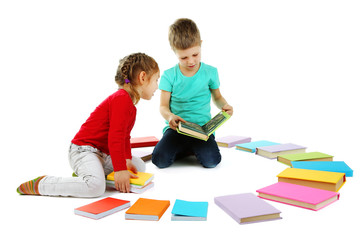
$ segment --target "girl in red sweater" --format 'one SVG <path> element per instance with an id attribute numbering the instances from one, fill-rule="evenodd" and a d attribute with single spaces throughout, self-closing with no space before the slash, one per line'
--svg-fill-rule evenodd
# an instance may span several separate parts
<path id="1" fill-rule="evenodd" d="M 135 173 L 138 171 L 145 171 L 145 163 L 140 159 L 131 156 L 130 137 L 130 133 L 134 125 L 136 116 L 136 106 L 140 98 L 150 100 L 158 87 L 157 81 L 159 78 L 159 69 L 158 65 L 154 59 L 142 53 L 136 53 L 121 59 L 115 78 L 116 83 L 119 85 L 119 90 L 114 93 L 107 98 L 94 110 L 75 136 L 71 143 L 69 151 L 69 162 L 77 177 L 72 177 L 66 178 L 50 176 L 42 176 L 24 183 L 17 188 L 18 194 L 28 194 L 54 196 L 91 197 L 96 197 L 100 196 L 105 192 L 106 186 L 105 176 L 115 171 L 114 179 L 116 189 L 122 192 L 130 192 L 130 178 L 136 178 L 137 176 L 129 172 L 128 169 Z"/>

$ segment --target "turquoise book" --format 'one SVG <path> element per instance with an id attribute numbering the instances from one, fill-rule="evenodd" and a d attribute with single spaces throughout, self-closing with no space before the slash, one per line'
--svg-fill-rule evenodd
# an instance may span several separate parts
<path id="1" fill-rule="evenodd" d="M 200 202 L 188 201 L 177 199 L 176 199 L 171 214 L 172 212 L 171 220 L 174 221 L 206 221 L 207 219 L 208 206 L 208 202 Z"/>
<path id="2" fill-rule="evenodd" d="M 304 161 L 306 162 L 301 161 L 297 161 L 292 163 L 293 168 L 305 169 L 310 170 L 316 170 L 321 171 L 334 172 L 345 173 L 346 178 L 347 177 L 353 177 L 353 170 L 343 161 Z"/>
<path id="3" fill-rule="evenodd" d="M 236 145 L 236 149 L 239 150 L 245 151 L 249 152 L 254 153 L 256 152 L 256 148 L 260 147 L 276 145 L 277 145 L 281 144 L 279 143 L 263 140 L 259 141 L 256 141 L 247 143 L 237 144 Z"/>

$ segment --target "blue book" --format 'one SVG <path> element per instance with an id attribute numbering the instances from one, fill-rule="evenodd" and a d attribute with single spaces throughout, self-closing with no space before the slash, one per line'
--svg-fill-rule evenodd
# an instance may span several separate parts
<path id="1" fill-rule="evenodd" d="M 195 202 L 187 201 L 176 199 L 175 203 L 172 210 L 172 215 L 171 220 L 174 221 L 206 221 L 207 219 L 208 206 L 208 202 Z"/>
<path id="2" fill-rule="evenodd" d="M 276 145 L 279 145 L 279 143 L 272 142 L 263 140 L 259 141 L 257 141 L 246 143 L 240 144 L 236 144 L 236 149 L 239 150 L 245 151 L 253 153 L 256 151 L 256 148 L 260 147 Z"/>
<path id="3" fill-rule="evenodd" d="M 315 170 L 333 172 L 345 173 L 346 178 L 347 177 L 353 177 L 353 171 L 345 162 L 341 161 L 296 161 L 292 163 L 293 168 L 306 169 L 311 170 Z"/>

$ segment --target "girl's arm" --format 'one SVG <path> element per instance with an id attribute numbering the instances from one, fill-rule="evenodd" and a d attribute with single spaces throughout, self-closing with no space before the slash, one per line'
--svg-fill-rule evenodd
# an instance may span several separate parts
<path id="1" fill-rule="evenodd" d="M 161 92 L 160 101 L 160 112 L 164 119 L 168 121 L 169 123 L 169 127 L 174 130 L 177 128 L 179 121 L 185 122 L 185 120 L 178 116 L 172 113 L 170 109 L 170 104 L 171 92 L 166 91 L 162 90 Z"/>
<path id="2" fill-rule="evenodd" d="M 220 109 L 221 109 L 226 112 L 230 115 L 234 114 L 233 113 L 233 107 L 227 103 L 227 102 L 220 92 L 219 88 L 217 89 L 211 89 L 212 98 L 215 105 Z"/>

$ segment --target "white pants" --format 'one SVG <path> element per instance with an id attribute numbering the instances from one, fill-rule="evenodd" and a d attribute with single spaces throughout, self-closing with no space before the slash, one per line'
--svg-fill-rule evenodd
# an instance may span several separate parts
<path id="1" fill-rule="evenodd" d="M 39 191 L 40 195 L 55 196 L 90 197 L 98 197 L 104 194 L 106 187 L 106 183 L 105 176 L 111 173 L 113 170 L 112 162 L 110 156 L 90 146 L 79 146 L 72 143 L 69 150 L 69 161 L 73 170 L 78 177 L 69 177 L 65 178 L 61 177 L 47 176 L 40 181 L 39 186 Z M 133 156 L 132 160 L 138 171 L 143 173 L 145 170 L 145 164 L 142 159 Z"/>

